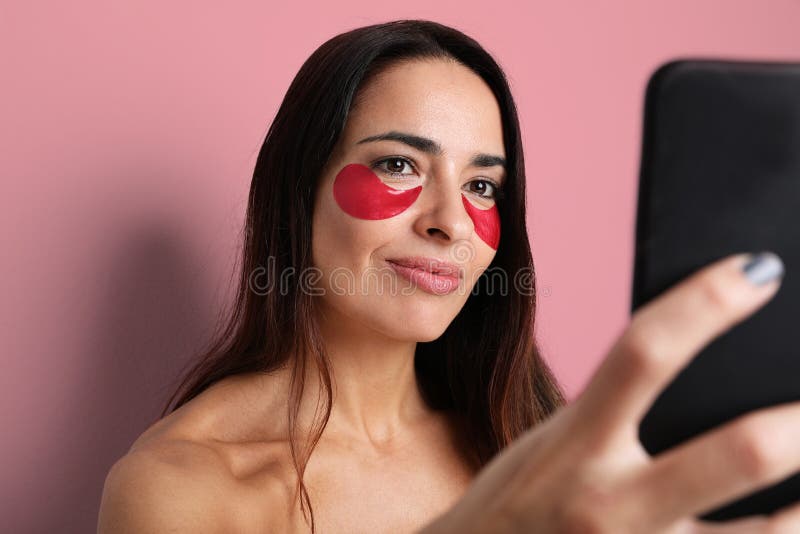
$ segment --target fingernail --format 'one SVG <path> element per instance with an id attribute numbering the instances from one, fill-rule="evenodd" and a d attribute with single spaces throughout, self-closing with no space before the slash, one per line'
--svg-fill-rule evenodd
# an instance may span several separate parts
<path id="1" fill-rule="evenodd" d="M 782 277 L 784 273 L 784 266 L 782 261 L 779 256 L 771 252 L 760 252 L 755 254 L 746 262 L 742 268 L 745 275 L 748 280 L 755 285 L 762 285 L 774 280 Z"/>

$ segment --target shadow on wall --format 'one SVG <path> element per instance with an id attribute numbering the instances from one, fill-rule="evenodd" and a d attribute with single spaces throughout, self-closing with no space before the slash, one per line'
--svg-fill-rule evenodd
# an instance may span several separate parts
<path id="1" fill-rule="evenodd" d="M 210 334 L 215 315 L 212 293 L 198 281 L 202 259 L 197 260 L 177 233 L 164 224 L 157 225 L 150 221 L 147 226 L 118 237 L 119 248 L 112 251 L 106 268 L 97 268 L 97 279 L 107 290 L 90 309 L 97 310 L 93 330 L 88 332 L 84 358 L 75 358 L 86 363 L 82 383 L 76 385 L 72 403 L 61 407 L 61 424 L 54 424 L 49 457 L 42 460 L 47 475 L 28 488 L 29 496 L 25 501 L 47 512 L 28 517 L 32 532 L 94 532 L 105 475 L 115 461 L 125 454 L 136 437 L 155 421 L 182 368 Z"/>

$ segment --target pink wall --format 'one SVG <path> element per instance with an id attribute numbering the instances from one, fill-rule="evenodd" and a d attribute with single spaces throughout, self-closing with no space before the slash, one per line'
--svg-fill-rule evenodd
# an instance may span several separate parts
<path id="1" fill-rule="evenodd" d="M 92 532 L 105 472 L 156 415 L 170 379 L 205 335 L 223 298 L 256 151 L 284 92 L 303 60 L 324 40 L 345 29 L 395 18 L 429 18 L 460 28 L 480 40 L 508 71 L 521 110 L 530 183 L 530 227 L 541 292 L 538 332 L 550 361 L 572 398 L 578 392 L 628 318 L 642 91 L 648 75 L 663 60 L 684 55 L 800 60 L 800 0 L 511 2 L 500 0 L 470 8 L 460 1 L 436 2 L 409 0 L 390 10 L 376 2 L 344 1 L 313 8 L 298 2 L 232 2 L 224 8 L 217 2 L 17 2 L 0 7 L 0 58 L 3 76 L 0 103 L 0 156 L 3 170 L 0 227 L 3 236 L 2 293 L 2 471 L 0 530 L 7 532 Z"/>

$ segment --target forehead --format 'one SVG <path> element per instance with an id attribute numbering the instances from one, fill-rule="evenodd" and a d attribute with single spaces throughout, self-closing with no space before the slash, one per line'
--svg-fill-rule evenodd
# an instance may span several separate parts
<path id="1" fill-rule="evenodd" d="M 468 68 L 453 61 L 437 59 L 404 61 L 384 69 L 361 88 L 347 121 L 344 137 L 349 145 L 366 136 L 390 130 L 399 130 L 430 138 L 439 142 L 446 153 L 472 153 L 476 151 L 490 152 L 504 155 L 504 149 L 500 108 L 489 86 L 476 74 Z"/>

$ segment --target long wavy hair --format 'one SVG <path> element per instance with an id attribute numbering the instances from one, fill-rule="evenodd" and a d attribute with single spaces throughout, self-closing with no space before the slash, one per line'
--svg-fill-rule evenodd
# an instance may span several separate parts
<path id="1" fill-rule="evenodd" d="M 507 167 L 504 195 L 497 203 L 503 230 L 494 261 L 478 280 L 462 309 L 439 339 L 416 344 L 415 373 L 426 402 L 432 409 L 453 411 L 462 422 L 465 441 L 476 467 L 481 467 L 525 430 L 541 422 L 566 402 L 564 393 L 541 355 L 533 334 L 536 303 L 534 267 L 526 227 L 526 182 L 518 116 L 506 76 L 494 59 L 476 41 L 456 29 L 427 20 L 398 20 L 353 29 L 327 40 L 305 61 L 291 84 L 268 131 L 255 163 L 245 220 L 236 297 L 222 315 L 209 344 L 186 371 L 163 409 L 162 417 L 181 406 L 219 380 L 241 373 L 267 373 L 288 365 L 292 372 L 288 414 L 291 455 L 298 475 L 295 498 L 299 496 L 304 518 L 309 507 L 311 532 L 315 532 L 313 511 L 303 479 L 306 464 L 328 421 L 332 402 L 330 363 L 315 318 L 315 301 L 310 292 L 300 290 L 298 277 L 289 277 L 287 291 L 253 292 L 250 278 L 271 261 L 275 272 L 303 272 L 310 267 L 312 210 L 318 179 L 344 127 L 359 88 L 393 62 L 417 59 L 454 60 L 478 74 L 493 91 L 501 112 Z M 296 426 L 308 358 L 314 358 L 325 391 L 323 417 L 315 420 L 308 446 L 300 452 Z M 503 291 L 481 279 L 499 271 L 513 278 L 514 289 Z"/>

